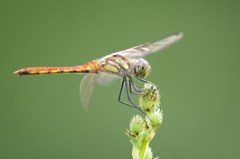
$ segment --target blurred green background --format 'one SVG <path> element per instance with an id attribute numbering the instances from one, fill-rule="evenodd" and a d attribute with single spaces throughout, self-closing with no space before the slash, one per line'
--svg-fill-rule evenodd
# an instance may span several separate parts
<path id="1" fill-rule="evenodd" d="M 56 159 L 103 158 L 131 158 L 131 145 L 128 138 L 124 133 L 132 116 L 141 112 L 122 105 L 117 101 L 120 80 L 107 87 L 98 86 L 93 94 L 90 111 L 86 112 L 81 108 L 79 93 L 79 85 L 82 75 L 76 75 L 72 74 L 23 77 L 16 77 L 11 73 L 17 69 L 29 66 L 65 66 L 78 65 L 103 56 L 110 53 L 160 38 L 179 31 L 184 32 L 184 39 L 178 43 L 163 51 L 147 57 L 153 68 L 151 74 L 147 79 L 159 85 L 161 89 L 161 107 L 164 113 L 164 122 L 150 146 L 152 147 L 155 156 L 159 155 L 163 159 L 239 158 L 240 142 L 240 119 L 239 115 L 240 111 L 239 93 L 240 67 L 239 63 L 240 53 L 239 34 L 240 36 L 239 2 L 223 0 L 218 1 L 95 1 L 7 1 L 1 0 L 0 5 L 1 30 L 0 43 L 1 88 L 0 93 L 0 159 Z"/>

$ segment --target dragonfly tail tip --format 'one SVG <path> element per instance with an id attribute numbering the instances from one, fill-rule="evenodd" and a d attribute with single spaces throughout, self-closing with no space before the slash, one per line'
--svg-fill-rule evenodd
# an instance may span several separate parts
<path id="1" fill-rule="evenodd" d="M 14 71 L 13 74 L 19 76 L 20 76 L 20 72 L 19 74 L 20 71 L 18 70 L 16 71 Z"/>

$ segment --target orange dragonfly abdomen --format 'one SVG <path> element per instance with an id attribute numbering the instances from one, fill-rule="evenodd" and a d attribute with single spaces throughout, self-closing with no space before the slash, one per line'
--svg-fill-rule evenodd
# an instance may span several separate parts
<path id="1" fill-rule="evenodd" d="M 48 74 L 65 73 L 97 73 L 99 69 L 99 65 L 98 61 L 91 61 L 91 62 L 81 65 L 77 66 L 67 67 L 33 67 L 23 68 L 14 72 L 14 74 L 21 76 L 24 75 L 31 75 Z"/>

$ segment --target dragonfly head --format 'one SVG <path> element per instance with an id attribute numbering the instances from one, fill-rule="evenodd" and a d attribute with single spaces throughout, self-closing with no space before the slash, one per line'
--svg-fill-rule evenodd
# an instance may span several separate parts
<path id="1" fill-rule="evenodd" d="M 151 69 L 151 67 L 147 61 L 143 59 L 139 59 L 135 60 L 133 65 L 134 75 L 135 75 L 140 78 L 144 78 L 150 73 Z"/>

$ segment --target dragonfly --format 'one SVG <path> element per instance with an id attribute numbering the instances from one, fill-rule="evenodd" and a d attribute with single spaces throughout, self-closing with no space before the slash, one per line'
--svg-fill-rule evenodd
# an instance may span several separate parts
<path id="1" fill-rule="evenodd" d="M 133 101 L 130 94 L 138 94 L 144 90 L 138 88 L 134 80 L 138 80 L 145 83 L 150 82 L 144 79 L 149 75 L 151 70 L 151 66 L 144 58 L 145 56 L 159 51 L 182 39 L 183 35 L 183 32 L 178 32 L 161 39 L 154 42 L 150 42 L 146 43 L 121 51 L 115 52 L 103 57 L 86 63 L 81 65 L 68 67 L 29 67 L 20 69 L 14 72 L 15 75 L 22 76 L 34 75 L 47 74 L 70 73 L 76 73 L 85 74 L 80 84 L 80 94 L 82 106 L 87 109 L 89 104 L 90 98 L 96 84 L 100 84 L 104 85 L 111 82 L 113 79 L 120 78 L 122 79 L 121 85 L 118 97 L 118 101 L 121 103 L 139 110 L 145 114 L 141 108 L 136 104 Z M 122 100 L 122 93 L 125 88 L 128 102 Z"/>

